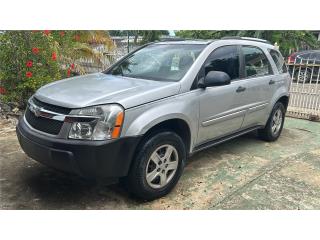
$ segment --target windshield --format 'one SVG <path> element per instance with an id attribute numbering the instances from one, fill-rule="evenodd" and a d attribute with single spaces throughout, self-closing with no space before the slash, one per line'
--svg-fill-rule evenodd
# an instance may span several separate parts
<path id="1" fill-rule="evenodd" d="M 206 45 L 194 44 L 152 44 L 154 45 L 149 45 L 135 52 L 123 61 L 118 64 L 106 73 L 108 74 L 126 76 L 124 77 L 138 78 L 161 81 L 179 81 L 183 77 L 204 48 Z"/>

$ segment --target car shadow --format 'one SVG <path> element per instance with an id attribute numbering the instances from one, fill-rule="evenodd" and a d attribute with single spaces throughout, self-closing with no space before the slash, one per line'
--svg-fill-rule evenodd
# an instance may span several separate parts
<path id="1" fill-rule="evenodd" d="M 28 169 L 28 174 L 24 174 L 21 171 L 21 181 L 26 189 L 30 192 L 30 201 L 24 205 L 23 209 L 142 209 L 144 201 L 137 199 L 128 193 L 122 184 L 118 183 L 116 184 L 108 185 L 103 181 L 95 181 L 84 179 L 75 175 L 61 172 L 54 170 L 35 162 L 32 167 L 32 169 Z M 215 158 L 219 159 L 225 148 L 232 149 L 240 143 L 246 145 L 253 141 L 256 141 L 256 135 L 254 132 L 242 136 L 238 138 L 207 149 L 193 155 L 187 162 L 187 166 L 199 160 L 203 154 L 215 154 Z"/>
<path id="2" fill-rule="evenodd" d="M 130 197 L 129 193 L 119 183 L 108 185 L 103 181 L 88 180 L 75 175 L 61 172 L 60 172 L 41 165 L 36 167 L 37 169 L 30 175 L 24 179 L 25 184 L 37 201 L 34 205 L 29 207 L 33 209 L 88 209 L 113 208 L 111 203 L 113 203 L 116 209 L 116 203 L 122 202 L 122 206 L 129 205 L 132 207 L 142 202 Z"/>

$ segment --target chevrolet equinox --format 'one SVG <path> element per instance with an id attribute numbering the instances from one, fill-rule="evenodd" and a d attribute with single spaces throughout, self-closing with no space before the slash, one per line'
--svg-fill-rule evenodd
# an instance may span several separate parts
<path id="1" fill-rule="evenodd" d="M 278 50 L 267 41 L 259 39 L 231 37 L 218 40 L 186 40 L 158 42 L 145 45 L 127 55 L 103 72 L 69 78 L 51 83 L 40 88 L 28 101 L 27 109 L 17 125 L 17 134 L 21 147 L 28 156 L 46 165 L 62 171 L 75 173 L 85 178 L 121 180 L 129 191 L 139 198 L 149 200 L 161 197 L 170 192 L 177 183 L 183 171 L 187 159 L 191 154 L 252 131 L 257 130 L 260 138 L 267 141 L 276 141 L 282 130 L 289 98 L 290 78 L 282 56 Z"/>

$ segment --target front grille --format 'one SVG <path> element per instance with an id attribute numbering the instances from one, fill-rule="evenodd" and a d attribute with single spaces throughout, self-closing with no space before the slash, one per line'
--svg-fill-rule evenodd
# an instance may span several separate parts
<path id="1" fill-rule="evenodd" d="M 62 129 L 63 122 L 51 119 L 40 117 L 36 117 L 33 112 L 30 111 L 29 108 L 28 108 L 25 113 L 25 117 L 27 121 L 33 128 L 43 132 L 55 135 L 59 134 L 61 127 Z"/>
<path id="2" fill-rule="evenodd" d="M 32 100 L 33 102 L 36 106 L 41 107 L 44 109 L 54 112 L 64 114 L 68 114 L 72 111 L 70 110 L 72 109 L 59 106 L 56 106 L 51 104 L 45 103 L 39 100 L 34 97 L 33 98 Z"/>

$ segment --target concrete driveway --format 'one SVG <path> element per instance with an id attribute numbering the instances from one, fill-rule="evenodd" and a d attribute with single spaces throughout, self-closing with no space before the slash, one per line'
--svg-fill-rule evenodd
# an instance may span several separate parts
<path id="1" fill-rule="evenodd" d="M 180 181 L 172 193 L 160 199 L 150 202 L 142 202 L 132 198 L 118 185 L 106 187 L 102 184 L 87 182 L 78 177 L 57 172 L 46 167 L 28 158 L 20 148 L 13 127 L 5 121 L 0 121 L 0 209 L 7 209 L 320 209 L 320 123 L 287 118 L 282 135 L 278 141 L 273 143 L 268 143 L 258 140 L 253 133 L 230 141 L 197 154 L 191 158 Z"/>

